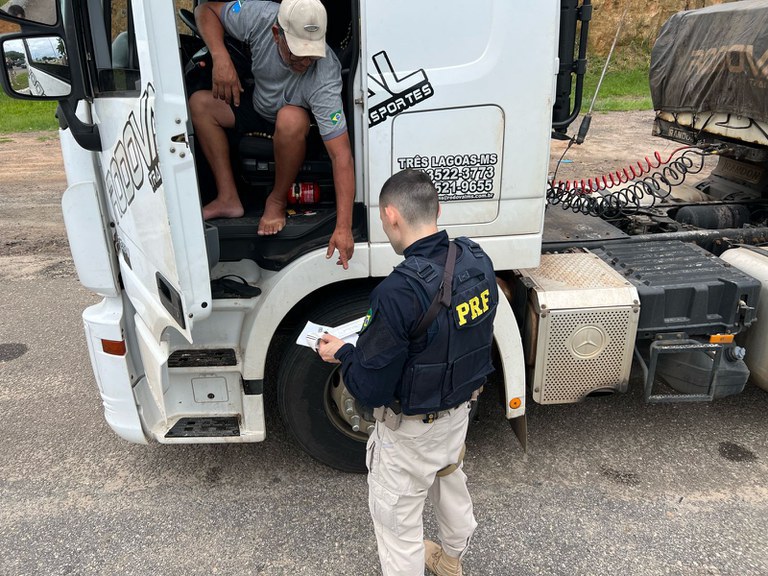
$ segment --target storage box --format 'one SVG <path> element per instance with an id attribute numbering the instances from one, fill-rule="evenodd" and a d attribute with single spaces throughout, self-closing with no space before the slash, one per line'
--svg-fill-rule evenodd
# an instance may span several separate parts
<path id="1" fill-rule="evenodd" d="M 527 289 L 527 310 L 524 314 L 524 341 L 534 401 L 543 404 L 569 403 L 581 401 L 592 392 L 606 390 L 625 391 L 628 384 L 640 306 L 636 288 L 593 253 L 543 254 L 539 268 L 519 270 L 519 280 Z"/>
<path id="2" fill-rule="evenodd" d="M 739 331 L 755 319 L 754 311 L 740 306 L 740 302 L 756 302 L 760 288 L 758 281 L 728 264 L 695 244 L 669 240 L 665 241 L 611 243 L 593 252 L 601 258 L 636 287 L 640 297 L 641 307 L 637 338 L 654 338 L 658 333 L 683 332 L 690 336 Z"/>

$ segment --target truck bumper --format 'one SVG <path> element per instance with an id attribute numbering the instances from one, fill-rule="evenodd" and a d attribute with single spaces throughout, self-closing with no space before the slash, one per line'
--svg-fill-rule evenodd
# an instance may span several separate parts
<path id="1" fill-rule="evenodd" d="M 132 388 L 133 375 L 131 369 L 128 353 L 121 355 L 110 354 L 104 351 L 103 340 L 119 342 L 124 340 L 123 321 L 123 304 L 120 297 L 108 297 L 97 304 L 86 309 L 83 314 L 83 319 L 91 362 L 98 387 L 101 395 L 106 421 L 118 436 L 130 442 L 146 444 L 147 440 L 141 424 Z"/>

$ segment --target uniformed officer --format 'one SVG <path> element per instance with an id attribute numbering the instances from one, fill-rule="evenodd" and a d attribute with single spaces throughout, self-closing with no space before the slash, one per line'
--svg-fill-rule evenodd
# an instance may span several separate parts
<path id="1" fill-rule="evenodd" d="M 479 246 L 465 237 L 449 242 L 448 234 L 437 230 L 438 195 L 429 177 L 419 170 L 403 170 L 387 180 L 380 193 L 380 216 L 385 232 L 394 250 L 407 258 L 372 292 L 370 309 L 356 347 L 327 334 L 317 349 L 324 361 L 340 363 L 344 383 L 360 404 L 373 408 L 377 423 L 367 443 L 369 502 L 384 576 L 423 576 L 424 564 L 436 575 L 462 575 L 461 559 L 477 526 L 462 464 L 470 404 L 492 369 L 491 354 L 493 323 L 498 295 L 492 263 Z M 423 539 L 422 510 L 428 494 L 437 515 L 440 544 Z"/>

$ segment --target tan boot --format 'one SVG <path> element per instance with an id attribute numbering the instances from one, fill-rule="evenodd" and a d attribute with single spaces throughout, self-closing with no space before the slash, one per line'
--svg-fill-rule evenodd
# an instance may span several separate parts
<path id="1" fill-rule="evenodd" d="M 425 564 L 430 571 L 437 576 L 462 576 L 463 573 L 460 559 L 451 557 L 447 555 L 439 544 L 429 540 L 424 540 L 425 550 Z"/>

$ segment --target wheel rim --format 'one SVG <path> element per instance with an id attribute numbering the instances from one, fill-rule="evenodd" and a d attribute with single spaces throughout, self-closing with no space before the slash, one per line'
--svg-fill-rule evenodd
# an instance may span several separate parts
<path id="1" fill-rule="evenodd" d="M 326 415 L 335 428 L 345 435 L 362 443 L 366 442 L 370 434 L 369 430 L 375 423 L 372 418 L 366 418 L 359 406 L 344 385 L 340 369 L 336 366 L 328 376 L 325 383 L 324 404 Z M 356 422 L 359 427 L 359 431 L 352 430 Z"/>

